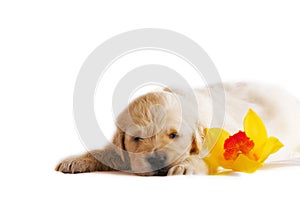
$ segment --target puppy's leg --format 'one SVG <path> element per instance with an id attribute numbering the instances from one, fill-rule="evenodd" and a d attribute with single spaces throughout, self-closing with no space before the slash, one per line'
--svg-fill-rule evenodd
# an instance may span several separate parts
<path id="1" fill-rule="evenodd" d="M 201 174 L 206 174 L 208 173 L 208 169 L 206 164 L 205 163 L 200 157 L 196 155 L 193 155 L 189 157 L 182 162 L 170 168 L 167 175 L 184 175 Z"/>
<path id="2" fill-rule="evenodd" d="M 56 170 L 65 173 L 80 173 L 87 172 L 100 171 L 106 166 L 102 166 L 102 164 L 91 154 L 93 153 L 86 153 L 86 154 L 76 157 L 71 157 L 66 159 L 62 161 L 57 165 Z M 98 149 L 97 154 L 101 154 L 102 152 L 103 151 L 99 150 Z"/>
<path id="3" fill-rule="evenodd" d="M 121 170 L 128 171 L 130 167 L 128 162 L 127 159 L 122 158 L 118 155 L 113 147 L 110 146 L 102 150 L 95 150 L 78 157 L 72 157 L 64 160 L 57 165 L 56 170 L 65 173 L 79 173 L 99 171 L 112 171 Z"/>

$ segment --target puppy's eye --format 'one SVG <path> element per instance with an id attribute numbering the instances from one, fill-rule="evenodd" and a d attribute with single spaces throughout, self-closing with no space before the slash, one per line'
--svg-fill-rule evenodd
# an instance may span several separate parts
<path id="1" fill-rule="evenodd" d="M 176 133 L 171 133 L 170 135 L 169 133 L 169 138 L 172 139 L 179 137 L 178 136 L 178 134 Z"/>
<path id="2" fill-rule="evenodd" d="M 134 141 L 137 142 L 141 141 L 143 139 L 140 137 L 136 136 L 135 138 L 134 136 Z"/>

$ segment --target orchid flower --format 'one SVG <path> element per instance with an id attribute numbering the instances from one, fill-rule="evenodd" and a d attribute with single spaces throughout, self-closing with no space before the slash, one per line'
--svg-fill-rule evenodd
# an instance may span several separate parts
<path id="1" fill-rule="evenodd" d="M 240 131 L 232 136 L 226 131 L 220 128 L 216 128 L 206 129 L 206 140 L 204 144 L 204 148 L 210 150 L 208 155 L 204 159 L 208 166 L 210 174 L 217 174 L 221 171 L 217 171 L 220 167 L 234 171 L 244 172 L 251 173 L 262 167 L 264 165 L 264 161 L 268 158 L 270 154 L 277 152 L 283 145 L 277 138 L 273 137 L 268 137 L 266 129 L 263 122 L 257 114 L 251 109 L 250 109 L 244 119 L 244 131 Z"/>

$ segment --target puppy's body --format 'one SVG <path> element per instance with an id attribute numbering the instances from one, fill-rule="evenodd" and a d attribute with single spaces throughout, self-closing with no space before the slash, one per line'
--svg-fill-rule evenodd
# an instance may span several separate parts
<path id="1" fill-rule="evenodd" d="M 288 159 L 292 154 L 300 151 L 300 134 L 296 132 L 300 129 L 298 121 L 300 117 L 300 104 L 292 97 L 280 89 L 262 85 L 254 84 L 239 83 L 233 84 L 215 85 L 211 87 L 196 90 L 192 93 L 182 90 L 172 90 L 168 89 L 158 92 L 149 93 L 134 100 L 119 116 L 116 123 L 117 130 L 112 143 L 102 150 L 93 151 L 81 156 L 64 160 L 57 166 L 57 170 L 67 173 L 116 170 L 145 175 L 157 175 L 194 174 L 207 173 L 207 168 L 201 157 L 201 152 L 205 152 L 201 147 L 205 136 L 203 130 L 213 126 L 222 127 L 229 132 L 234 133 L 243 130 L 243 119 L 249 108 L 251 108 L 260 115 L 266 126 L 270 135 L 276 136 L 284 143 L 285 152 L 280 159 Z M 226 96 L 224 101 L 222 93 Z"/>

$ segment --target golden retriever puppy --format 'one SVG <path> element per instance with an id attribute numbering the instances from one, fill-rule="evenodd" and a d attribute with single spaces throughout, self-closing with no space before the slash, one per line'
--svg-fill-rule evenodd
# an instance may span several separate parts
<path id="1" fill-rule="evenodd" d="M 210 150 L 202 149 L 202 145 L 205 140 L 204 129 L 214 126 L 222 127 L 233 134 L 243 129 L 243 119 L 249 108 L 255 110 L 262 118 L 270 134 L 279 138 L 285 145 L 286 150 L 280 159 L 287 159 L 300 150 L 300 135 L 294 130 L 299 130 L 300 108 L 298 101 L 280 89 L 262 85 L 245 83 L 216 85 L 188 92 L 184 90 L 175 90 L 167 89 L 146 94 L 134 100 L 118 117 L 116 123 L 117 129 L 111 144 L 101 150 L 95 150 L 78 157 L 68 158 L 57 165 L 56 170 L 66 173 L 77 173 L 97 171 L 109 171 L 114 170 L 143 175 L 172 175 L 195 174 L 205 174 L 208 170 L 202 159 Z"/>

